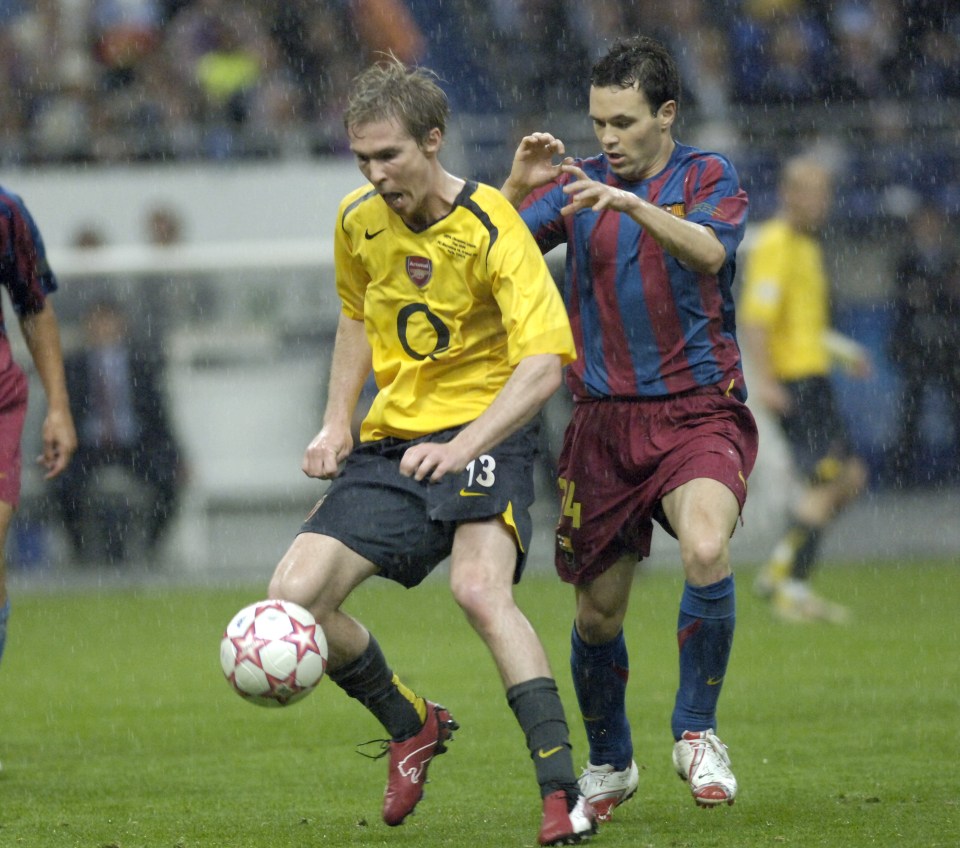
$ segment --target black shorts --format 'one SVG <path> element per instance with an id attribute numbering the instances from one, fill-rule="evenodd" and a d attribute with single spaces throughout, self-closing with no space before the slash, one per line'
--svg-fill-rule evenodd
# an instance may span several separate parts
<path id="1" fill-rule="evenodd" d="M 457 524 L 500 516 L 515 535 L 518 549 L 514 582 L 520 581 L 533 531 L 529 508 L 534 498 L 534 464 L 538 438 L 538 424 L 534 421 L 470 464 L 463 472 L 446 476 L 439 482 L 417 481 L 399 473 L 399 463 L 406 449 L 420 442 L 449 442 L 462 428 L 452 428 L 413 441 L 390 438 L 361 444 L 349 455 L 342 470 L 299 530 L 334 537 L 378 567 L 382 576 L 409 588 L 420 583 L 451 551 Z"/>
<path id="2" fill-rule="evenodd" d="M 825 377 L 818 377 L 784 383 L 791 397 L 791 411 L 780 418 L 781 425 L 792 452 L 794 461 L 798 469 L 812 481 L 828 481 L 836 475 L 838 464 L 852 455 L 851 441 L 846 425 L 839 411 L 831 381 Z"/>

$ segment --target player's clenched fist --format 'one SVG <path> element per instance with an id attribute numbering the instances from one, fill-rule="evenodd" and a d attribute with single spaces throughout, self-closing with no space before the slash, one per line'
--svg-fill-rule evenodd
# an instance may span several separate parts
<path id="1" fill-rule="evenodd" d="M 349 427 L 343 426 L 325 425 L 307 447 L 302 462 L 302 470 L 308 476 L 321 479 L 329 479 L 338 475 L 340 464 L 352 450 L 353 440 Z"/>

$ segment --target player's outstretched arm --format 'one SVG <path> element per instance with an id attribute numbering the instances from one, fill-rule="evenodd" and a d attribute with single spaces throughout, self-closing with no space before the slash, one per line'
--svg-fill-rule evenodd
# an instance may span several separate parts
<path id="1" fill-rule="evenodd" d="M 372 368 L 372 355 L 363 321 L 352 319 L 342 313 L 339 319 L 328 385 L 328 394 L 322 428 L 307 447 L 302 462 L 302 470 L 308 476 L 326 480 L 338 475 L 340 463 L 344 461 L 354 447 L 351 426 L 352 417 L 364 383 Z"/>
<path id="2" fill-rule="evenodd" d="M 873 369 L 871 357 L 868 350 L 858 342 L 832 328 L 825 331 L 823 335 L 823 341 L 831 358 L 849 374 L 860 379 L 871 377 Z"/>
<path id="3" fill-rule="evenodd" d="M 422 443 L 409 448 L 404 454 L 400 467 L 401 473 L 419 480 L 427 478 L 438 482 L 445 474 L 460 472 L 471 461 L 501 442 L 533 418 L 559 386 L 562 379 L 561 358 L 554 354 L 539 354 L 523 358 L 507 382 L 487 409 L 448 443 Z"/>
<path id="4" fill-rule="evenodd" d="M 739 336 L 747 357 L 748 375 L 751 399 L 756 399 L 768 410 L 776 415 L 784 415 L 791 410 L 791 398 L 783 384 L 774 374 L 772 369 L 768 327 L 755 323 L 742 323 L 739 328 Z"/>
<path id="5" fill-rule="evenodd" d="M 560 167 L 562 171 L 576 177 L 573 181 L 564 186 L 564 193 L 571 197 L 571 203 L 563 207 L 562 214 L 567 216 L 587 207 L 598 211 L 609 209 L 629 215 L 668 253 L 694 271 L 713 274 L 718 272 L 726 260 L 725 249 L 713 231 L 709 227 L 680 218 L 631 193 L 592 179 L 580 168 L 564 162 Z"/>
<path id="6" fill-rule="evenodd" d="M 509 176 L 501 188 L 501 192 L 516 209 L 532 190 L 553 180 L 561 173 L 561 163 L 555 163 L 555 158 L 564 156 L 565 148 L 563 142 L 548 133 L 537 132 L 524 137 L 517 148 Z"/>
<path id="7" fill-rule="evenodd" d="M 46 470 L 45 478 L 50 479 L 61 473 L 67 466 L 77 447 L 77 437 L 69 405 L 58 322 L 51 301 L 47 300 L 42 311 L 20 317 L 20 324 L 24 338 L 41 381 L 47 401 L 47 410 L 42 429 L 42 453 L 37 460 Z"/>

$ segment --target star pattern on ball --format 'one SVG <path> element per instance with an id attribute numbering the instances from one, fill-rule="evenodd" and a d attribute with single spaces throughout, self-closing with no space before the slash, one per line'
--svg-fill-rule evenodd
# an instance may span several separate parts
<path id="1" fill-rule="evenodd" d="M 235 663 L 238 665 L 245 661 L 249 661 L 258 667 L 263 667 L 259 651 L 267 641 L 257 636 L 255 630 L 255 620 L 250 623 L 246 630 L 238 636 L 232 637 L 230 641 L 235 651 Z"/>
<path id="2" fill-rule="evenodd" d="M 269 686 L 269 696 L 283 706 L 295 699 L 298 695 L 303 693 L 304 689 L 297 684 L 294 672 L 284 678 L 279 678 L 268 674 L 266 675 Z"/>
<path id="3" fill-rule="evenodd" d="M 327 662 L 327 645 L 324 632 L 308 610 L 290 602 L 279 600 L 267 600 L 250 605 L 239 612 L 224 631 L 221 641 L 221 667 L 228 682 L 236 692 L 249 701 L 262 706 L 283 706 L 298 701 L 312 691 L 326 672 Z"/>
<path id="4" fill-rule="evenodd" d="M 316 638 L 316 626 L 312 624 L 305 625 L 290 616 L 291 633 L 283 637 L 282 641 L 289 642 L 296 647 L 298 664 L 309 653 L 321 654 L 322 652 Z"/>

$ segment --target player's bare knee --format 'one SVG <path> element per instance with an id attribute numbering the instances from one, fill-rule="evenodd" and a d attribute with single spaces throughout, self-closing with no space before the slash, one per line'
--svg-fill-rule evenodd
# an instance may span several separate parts
<path id="1" fill-rule="evenodd" d="M 610 606 L 606 607 L 593 604 L 578 604 L 576 619 L 576 629 L 581 639 L 587 644 L 594 645 L 603 644 L 612 640 L 619 634 L 623 626 L 624 617 L 623 612 L 619 607 Z"/>
<path id="2" fill-rule="evenodd" d="M 719 534 L 703 534 L 694 539 L 686 541 L 681 547 L 681 551 L 686 579 L 693 585 L 710 585 L 728 576 L 730 572 L 728 539 Z"/>
<path id="3" fill-rule="evenodd" d="M 497 587 L 491 586 L 488 581 L 467 576 L 451 581 L 451 590 L 454 598 L 459 607 L 463 610 L 474 627 L 482 631 L 489 627 L 496 619 L 499 611 L 508 600 L 502 597 L 502 591 Z"/>
<path id="4" fill-rule="evenodd" d="M 275 573 L 268 585 L 268 597 L 271 599 L 282 600 L 286 600 L 303 605 L 300 598 L 289 580 L 284 576 Z"/>
<path id="5" fill-rule="evenodd" d="M 490 602 L 489 589 L 481 582 L 468 579 L 460 579 L 451 583 L 451 591 L 456 602 L 465 613 L 472 619 L 483 618 L 491 606 Z"/>
<path id="6" fill-rule="evenodd" d="M 577 632 L 583 642 L 589 645 L 598 645 L 607 643 L 616 638 L 622 628 L 622 623 L 618 624 L 610 619 L 596 619 L 587 617 L 578 616 L 576 622 Z"/>
<path id="7" fill-rule="evenodd" d="M 310 610 L 316 615 L 318 595 L 316 582 L 312 575 L 306 575 L 300 570 L 284 568 L 280 565 L 268 584 L 268 598 L 290 601 Z"/>

